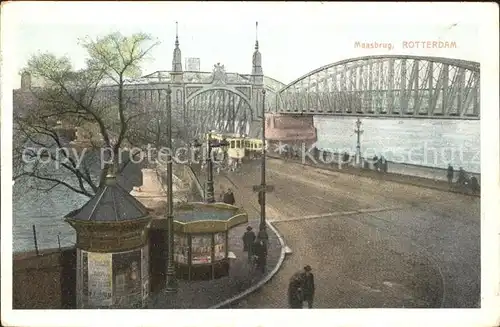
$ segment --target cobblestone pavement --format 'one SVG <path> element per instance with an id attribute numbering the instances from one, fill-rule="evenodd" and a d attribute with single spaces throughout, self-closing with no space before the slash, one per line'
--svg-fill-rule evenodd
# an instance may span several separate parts
<path id="1" fill-rule="evenodd" d="M 287 308 L 286 290 L 290 276 L 306 264 L 312 265 L 318 287 L 314 307 L 324 308 L 377 307 L 475 307 L 479 300 L 480 286 L 480 202 L 479 198 L 388 181 L 364 177 L 269 159 L 266 168 L 268 184 L 275 185 L 275 190 L 267 196 L 267 218 L 272 220 L 293 252 L 287 259 L 277 275 L 261 289 L 233 307 L 238 308 Z M 251 186 L 260 183 L 260 168 L 258 162 L 245 164 L 242 171 L 215 176 L 216 181 L 226 180 L 223 184 L 233 185 L 236 201 L 246 208 L 257 208 L 257 197 Z"/>
<path id="2" fill-rule="evenodd" d="M 245 230 L 247 225 L 242 225 L 231 230 L 229 234 L 229 250 L 235 254 L 236 259 L 231 259 L 230 275 L 219 279 L 208 281 L 179 281 L 179 291 L 175 294 L 168 294 L 161 292 L 153 295 L 151 302 L 148 308 L 153 309 L 199 309 L 208 308 L 235 296 L 259 282 L 265 275 L 258 271 L 252 270 L 247 261 L 247 255 L 242 251 L 243 247 L 241 238 Z M 281 247 L 276 234 L 269 230 L 269 242 L 267 268 L 266 274 L 272 270 L 278 262 L 281 252 Z M 258 227 L 258 220 L 252 220 L 248 223 L 256 230 Z"/>

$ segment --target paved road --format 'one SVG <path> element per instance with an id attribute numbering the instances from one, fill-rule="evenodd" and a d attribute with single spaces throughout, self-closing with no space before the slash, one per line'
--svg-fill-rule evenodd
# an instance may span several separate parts
<path id="1" fill-rule="evenodd" d="M 238 308 L 283 308 L 287 306 L 286 291 L 289 277 L 305 264 L 310 264 L 315 272 L 317 288 L 315 307 L 323 308 L 371 307 L 474 307 L 479 301 L 480 283 L 480 199 L 473 197 L 361 177 L 292 164 L 270 159 L 267 166 L 268 183 L 275 185 L 275 191 L 268 196 L 267 217 L 272 219 L 293 251 L 276 277 L 262 289 L 239 304 Z M 250 164 L 243 168 L 242 172 L 216 177 L 216 191 L 222 186 L 233 185 L 238 203 L 254 213 L 257 206 L 256 195 L 252 193 L 251 186 L 260 182 L 259 166 Z"/>

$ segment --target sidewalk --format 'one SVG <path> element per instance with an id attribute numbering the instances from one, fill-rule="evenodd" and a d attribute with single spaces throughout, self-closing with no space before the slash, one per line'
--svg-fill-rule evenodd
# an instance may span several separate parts
<path id="1" fill-rule="evenodd" d="M 416 176 L 402 174 L 391 171 L 391 166 L 389 165 L 389 169 L 387 173 L 378 172 L 370 169 L 362 169 L 351 166 L 344 166 L 341 168 L 336 164 L 315 163 L 309 160 L 305 163 L 301 163 L 300 159 L 286 159 L 270 154 L 268 156 L 270 160 L 280 161 L 284 162 L 310 166 L 337 172 L 351 174 L 369 178 L 382 180 L 405 184 L 433 189 L 479 197 L 481 194 L 474 194 L 467 190 L 465 191 L 455 186 L 450 186 L 446 181 L 438 180 Z"/>
<path id="2" fill-rule="evenodd" d="M 258 231 L 259 220 L 254 219 L 249 219 L 249 223 L 233 228 L 229 233 L 229 251 L 235 253 L 236 259 L 230 259 L 230 272 L 229 276 L 209 281 L 187 281 L 179 280 L 179 288 L 177 293 L 169 294 L 162 292 L 151 295 L 151 301 L 147 309 L 197 309 L 210 308 L 237 296 L 251 288 L 257 288 L 259 283 L 275 270 L 280 263 L 280 258 L 282 250 L 278 235 L 268 228 L 269 244 L 268 249 L 267 268 L 264 274 L 258 271 L 252 271 L 247 261 L 247 254 L 243 251 L 242 236 L 248 225 L 252 226 L 254 231 Z"/>

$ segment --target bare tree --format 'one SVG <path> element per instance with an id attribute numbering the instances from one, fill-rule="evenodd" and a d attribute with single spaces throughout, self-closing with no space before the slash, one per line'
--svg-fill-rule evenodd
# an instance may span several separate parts
<path id="1" fill-rule="evenodd" d="M 120 174 L 130 161 L 130 153 L 125 161 L 118 162 L 123 147 L 150 143 L 154 140 L 160 138 L 164 131 L 151 128 L 152 117 L 156 116 L 161 112 L 161 108 L 151 108 L 151 104 L 135 101 L 128 90 L 127 79 L 139 77 L 141 73 L 140 66 L 148 57 L 151 51 L 158 43 L 149 35 L 141 33 L 125 36 L 118 33 L 113 33 L 101 38 L 93 39 L 89 38 L 83 39 L 80 43 L 88 55 L 85 68 L 75 71 L 68 57 L 59 58 L 52 54 L 38 54 L 32 56 L 23 72 L 28 72 L 33 78 L 42 82 L 43 87 L 33 87 L 27 96 L 34 98 L 31 106 L 14 114 L 14 180 L 29 180 L 32 187 L 47 191 L 60 184 L 72 191 L 89 197 L 93 196 L 104 180 L 111 166 L 107 165 L 101 168 L 97 163 L 101 163 L 100 155 L 103 148 L 107 149 Z M 87 135 L 87 144 L 79 149 L 71 146 L 70 141 L 61 131 L 67 125 L 77 128 L 80 133 Z"/>

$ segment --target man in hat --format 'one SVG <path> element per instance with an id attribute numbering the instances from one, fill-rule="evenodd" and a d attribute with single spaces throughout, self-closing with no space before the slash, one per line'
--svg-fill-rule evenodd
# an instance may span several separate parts
<path id="1" fill-rule="evenodd" d="M 307 265 L 306 265 L 302 274 L 302 292 L 303 296 L 302 300 L 307 302 L 308 304 L 308 308 L 312 308 L 314 296 L 315 288 L 314 281 L 314 277 L 311 271 L 313 271 L 312 270 L 311 266 Z"/>
<path id="2" fill-rule="evenodd" d="M 302 278 L 302 272 L 300 271 L 294 274 L 290 279 L 288 287 L 288 301 L 290 309 L 302 309 L 303 305 Z"/>
<path id="3" fill-rule="evenodd" d="M 253 245 L 255 241 L 256 237 L 255 233 L 253 231 L 251 226 L 248 226 L 242 238 L 244 247 L 243 251 L 248 253 L 248 261 L 251 262 L 253 254 Z"/>
<path id="4" fill-rule="evenodd" d="M 234 205 L 235 203 L 235 198 L 233 193 L 231 189 L 229 188 L 225 194 L 224 194 L 223 198 L 223 202 L 227 204 Z"/>

